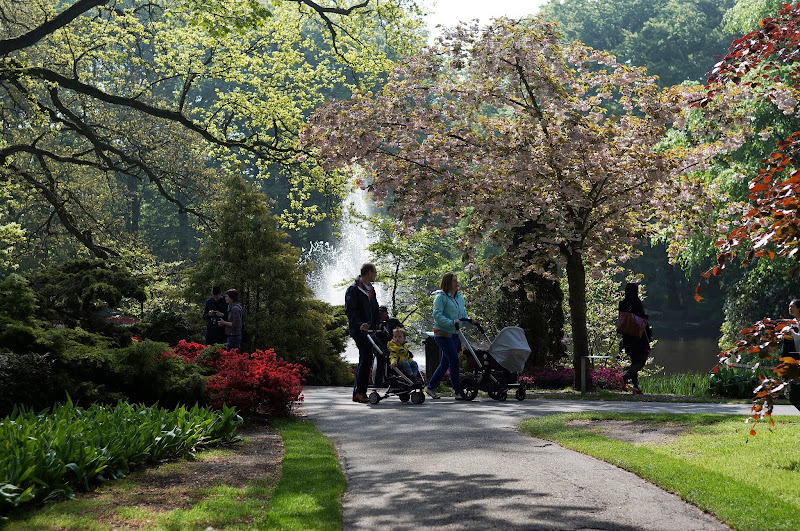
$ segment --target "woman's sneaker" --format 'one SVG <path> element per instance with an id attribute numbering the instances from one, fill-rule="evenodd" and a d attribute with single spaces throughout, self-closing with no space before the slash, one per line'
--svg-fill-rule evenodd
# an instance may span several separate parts
<path id="1" fill-rule="evenodd" d="M 426 387 L 425 391 L 427 395 L 434 399 L 439 399 L 440 395 L 434 390 Z"/>

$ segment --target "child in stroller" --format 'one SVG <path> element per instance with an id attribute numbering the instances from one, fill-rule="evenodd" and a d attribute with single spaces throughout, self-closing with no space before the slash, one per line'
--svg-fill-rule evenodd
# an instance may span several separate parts
<path id="1" fill-rule="evenodd" d="M 417 363 L 413 359 L 413 355 L 410 351 L 406 341 L 406 330 L 401 327 L 396 327 L 392 332 L 392 340 L 387 343 L 387 347 L 389 352 L 390 368 L 398 367 L 404 375 L 412 379 L 416 384 L 420 384 L 424 383 L 421 377 Z"/>
<path id="2" fill-rule="evenodd" d="M 383 367 L 386 372 L 383 381 L 388 384 L 388 388 L 382 396 L 377 389 L 373 389 L 368 397 L 370 404 L 377 404 L 380 400 L 396 394 L 403 403 L 410 400 L 414 404 L 419 404 L 425 401 L 425 395 L 422 391 L 424 383 L 416 363 L 406 344 L 406 337 L 405 330 L 401 327 L 394 327 L 390 341 L 387 330 L 369 330 L 367 337 L 372 344 L 375 355 L 384 359 Z"/>

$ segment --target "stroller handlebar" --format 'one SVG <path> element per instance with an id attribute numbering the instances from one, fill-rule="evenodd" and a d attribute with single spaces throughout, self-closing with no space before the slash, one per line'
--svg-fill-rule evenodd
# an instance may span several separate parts
<path id="1" fill-rule="evenodd" d="M 461 318 L 463 319 L 459 319 L 459 321 L 468 323 L 477 328 L 477 329 L 481 334 L 485 335 L 485 332 L 482 326 L 475 320 L 471 318 Z M 460 328 L 458 324 L 456 324 L 456 331 Z"/>

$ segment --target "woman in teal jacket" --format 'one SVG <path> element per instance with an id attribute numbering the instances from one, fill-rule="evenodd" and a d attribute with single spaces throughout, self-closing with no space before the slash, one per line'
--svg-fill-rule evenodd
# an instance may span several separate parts
<path id="1" fill-rule="evenodd" d="M 434 324 L 434 339 L 442 352 L 442 357 L 426 388 L 426 393 L 434 399 L 441 398 L 435 390 L 448 369 L 450 370 L 450 378 L 456 400 L 462 399 L 460 395 L 460 380 L 458 328 L 462 319 L 468 319 L 462 294 L 458 290 L 458 281 L 455 273 L 449 272 L 442 277 L 440 290 L 435 292 L 433 312 Z"/>

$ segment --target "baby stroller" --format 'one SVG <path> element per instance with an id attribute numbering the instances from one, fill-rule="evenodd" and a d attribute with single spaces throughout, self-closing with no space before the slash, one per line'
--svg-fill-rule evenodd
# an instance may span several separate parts
<path id="1" fill-rule="evenodd" d="M 387 332 L 383 330 L 369 330 L 367 336 L 373 348 L 373 353 L 383 359 L 385 371 L 384 380 L 389 386 L 383 395 L 377 389 L 373 389 L 368 398 L 370 404 L 376 405 L 379 401 L 394 395 L 398 396 L 402 403 L 410 401 L 414 404 L 424 403 L 425 397 L 423 390 L 425 384 L 420 375 L 417 381 L 407 376 L 397 367 L 391 368 L 387 343 L 390 338 Z"/>
<path id="2" fill-rule="evenodd" d="M 516 388 L 515 397 L 520 401 L 526 398 L 526 388 L 524 383 L 517 383 L 518 373 L 522 371 L 531 352 L 522 327 L 504 327 L 492 341 L 480 325 L 472 321 L 473 327 L 486 341 L 480 341 L 467 334 L 463 328 L 458 329 L 461 340 L 469 352 L 467 356 L 467 370 L 461 380 L 461 395 L 464 399 L 472 400 L 476 397 L 479 390 L 485 391 L 493 400 L 506 401 L 509 388 Z"/>

